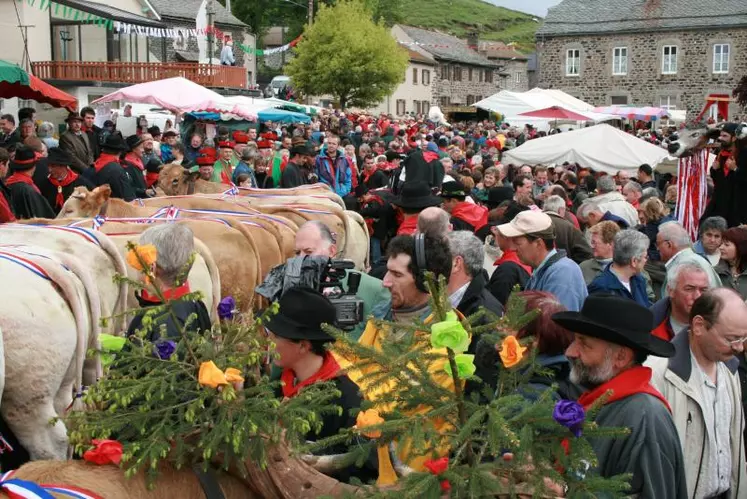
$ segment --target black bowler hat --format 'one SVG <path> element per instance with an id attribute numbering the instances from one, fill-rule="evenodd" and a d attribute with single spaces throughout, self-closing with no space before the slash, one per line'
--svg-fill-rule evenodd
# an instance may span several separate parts
<path id="1" fill-rule="evenodd" d="M 292 157 L 297 155 L 310 156 L 315 156 L 314 151 L 304 143 L 305 144 L 301 144 L 293 146 L 290 151 L 290 156 Z"/>
<path id="2" fill-rule="evenodd" d="M 51 166 L 72 166 L 72 159 L 70 155 L 64 150 L 58 147 L 53 147 L 48 150 L 47 164 Z"/>
<path id="3" fill-rule="evenodd" d="M 431 190 L 426 181 L 417 181 L 406 183 L 402 186 L 400 194 L 392 203 L 393 204 L 407 210 L 422 210 L 428 207 L 434 206 L 438 206 L 443 202 L 440 198 L 432 194 Z"/>
<path id="4" fill-rule="evenodd" d="M 126 146 L 128 151 L 131 151 L 144 142 L 144 140 L 139 136 L 135 134 L 128 136 L 125 140 Z"/>
<path id="5" fill-rule="evenodd" d="M 102 146 L 102 150 L 109 153 L 119 153 L 127 150 L 127 145 L 121 134 L 117 132 L 115 132 L 106 137 L 106 139 Z"/>
<path id="6" fill-rule="evenodd" d="M 464 187 L 462 183 L 457 181 L 449 181 L 443 183 L 442 188 L 440 195 L 441 198 L 452 199 L 465 200 L 467 194 Z"/>
<path id="7" fill-rule="evenodd" d="M 334 326 L 336 319 L 336 311 L 330 300 L 314 289 L 302 287 L 295 287 L 286 291 L 279 300 L 279 312 L 272 317 L 266 325 L 267 329 L 279 337 L 294 340 L 315 340 L 329 342 L 335 341 L 334 337 L 323 331 L 321 325 L 325 323 Z"/>
<path id="8" fill-rule="evenodd" d="M 485 204 L 490 209 L 494 209 L 498 207 L 502 203 L 505 201 L 509 201 L 513 199 L 514 193 L 513 189 L 508 186 L 502 186 L 498 187 L 493 187 L 488 189 L 488 193 L 487 200 Z"/>
<path id="9" fill-rule="evenodd" d="M 628 347 L 636 351 L 660 357 L 672 357 L 675 353 L 675 347 L 669 342 L 661 339 L 651 334 L 654 324 L 654 317 L 650 310 L 629 299 L 615 296 L 593 295 L 586 299 L 580 312 L 560 312 L 553 315 L 552 320 L 557 324 L 573 332 L 600 339 L 619 345 Z"/>
<path id="10" fill-rule="evenodd" d="M 14 159 L 10 162 L 10 171 L 23 171 L 31 169 L 36 165 L 38 158 L 35 151 L 27 146 L 23 145 L 16 148 Z"/>
<path id="11" fill-rule="evenodd" d="M 406 155 L 400 153 L 396 151 L 391 150 L 387 150 L 385 154 L 387 161 L 391 162 L 392 161 L 396 159 L 402 160 L 406 158 Z"/>

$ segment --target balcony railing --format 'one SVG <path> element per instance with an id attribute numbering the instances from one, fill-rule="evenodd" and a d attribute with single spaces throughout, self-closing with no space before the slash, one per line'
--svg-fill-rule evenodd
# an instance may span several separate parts
<path id="1" fill-rule="evenodd" d="M 151 63 L 129 62 L 91 62 L 69 61 L 43 61 L 31 63 L 34 75 L 44 80 L 93 81 L 133 84 L 153 81 L 173 77 L 181 76 L 206 87 L 240 88 L 247 89 L 247 70 L 243 67 L 238 67 L 189 63 Z"/>

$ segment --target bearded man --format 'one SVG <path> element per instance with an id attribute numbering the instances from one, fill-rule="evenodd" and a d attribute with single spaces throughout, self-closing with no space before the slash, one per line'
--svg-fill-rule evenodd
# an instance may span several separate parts
<path id="1" fill-rule="evenodd" d="M 586 390 L 577 401 L 587 410 L 601 397 L 611 391 L 595 418 L 595 423 L 601 427 L 629 428 L 630 432 L 627 436 L 589 438 L 589 441 L 598 459 L 598 471 L 601 476 L 608 477 L 628 473 L 632 475 L 627 496 L 652 499 L 683 499 L 688 498 L 683 456 L 677 430 L 673 421 L 669 404 L 662 394 L 651 385 L 652 369 L 642 366 L 649 355 L 669 358 L 675 354 L 675 346 L 650 334 L 653 316 L 649 310 L 629 299 L 614 296 L 594 295 L 587 298 L 580 312 L 560 312 L 552 316 L 553 322 L 575 333 L 575 338 L 565 353 L 571 365 L 570 380 Z"/>
<path id="2" fill-rule="evenodd" d="M 726 219 L 729 227 L 736 226 L 747 222 L 746 203 L 747 193 L 743 187 L 747 181 L 747 145 L 738 138 L 746 133 L 742 125 L 734 123 L 726 123 L 721 130 L 719 137 L 720 151 L 710 170 L 714 185 L 713 195 L 702 216 L 701 220 L 714 216 L 720 216 Z"/>

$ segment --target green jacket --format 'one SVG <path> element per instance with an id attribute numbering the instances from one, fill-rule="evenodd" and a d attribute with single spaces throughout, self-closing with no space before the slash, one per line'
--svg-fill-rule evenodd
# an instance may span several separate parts
<path id="1" fill-rule="evenodd" d="M 599 411 L 595 421 L 600 427 L 627 427 L 632 432 L 626 437 L 589 439 L 599 463 L 598 470 L 601 476 L 608 477 L 626 473 L 632 473 L 630 496 L 642 499 L 687 499 L 688 497 L 683 455 L 678 434 L 668 408 L 654 396 L 642 393 L 638 393 L 606 405 Z"/>
<path id="2" fill-rule="evenodd" d="M 362 334 L 366 326 L 368 319 L 371 315 L 374 307 L 378 304 L 391 301 L 391 295 L 388 289 L 384 288 L 382 281 L 365 273 L 361 273 L 361 279 L 357 295 L 364 303 L 363 308 L 364 320 L 355 327 L 349 334 L 350 338 L 357 341 Z M 350 271 L 348 271 L 345 278 L 341 281 L 346 290 L 348 277 Z"/>
<path id="3" fill-rule="evenodd" d="M 714 268 L 720 279 L 724 287 L 730 288 L 736 291 L 743 299 L 747 300 L 747 269 L 737 276 L 733 276 L 728 264 L 722 259 Z"/>

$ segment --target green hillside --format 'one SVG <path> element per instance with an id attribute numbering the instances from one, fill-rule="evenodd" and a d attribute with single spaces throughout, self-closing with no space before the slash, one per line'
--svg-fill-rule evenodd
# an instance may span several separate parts
<path id="1" fill-rule="evenodd" d="M 495 40 L 507 43 L 515 42 L 518 50 L 525 53 L 534 51 L 535 43 L 535 32 L 539 28 L 541 19 L 531 15 L 496 6 L 481 0 L 411 0 L 405 3 L 405 24 L 423 28 L 436 30 L 463 38 L 471 31 L 478 31 L 481 40 Z"/>

